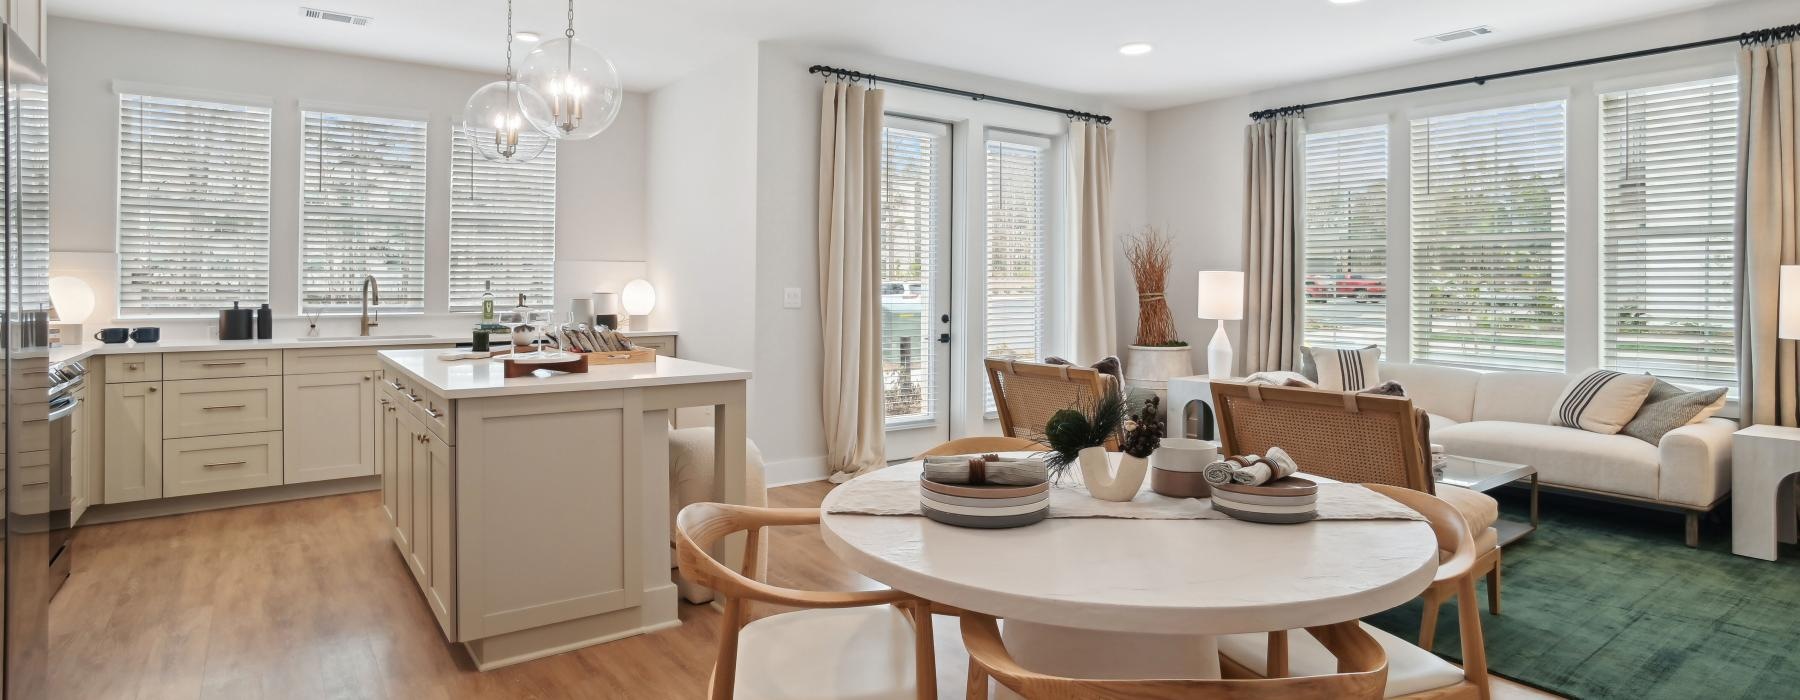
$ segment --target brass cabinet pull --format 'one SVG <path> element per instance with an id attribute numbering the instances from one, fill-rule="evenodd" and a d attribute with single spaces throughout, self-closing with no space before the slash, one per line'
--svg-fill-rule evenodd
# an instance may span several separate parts
<path id="1" fill-rule="evenodd" d="M 392 388 L 399 391 L 404 391 L 404 388 L 400 382 L 396 379 L 397 380 L 390 380 L 386 383 Z"/>
<path id="2" fill-rule="evenodd" d="M 235 466 L 242 466 L 247 465 L 247 461 L 241 460 L 236 461 L 212 463 L 202 464 L 203 469 L 211 469 Z"/>
<path id="3" fill-rule="evenodd" d="M 415 403 L 420 401 L 419 397 L 415 394 L 409 393 L 404 395 L 408 400 Z"/>
<path id="4" fill-rule="evenodd" d="M 227 362 L 205 362 L 201 365 L 205 367 L 228 366 L 241 366 L 248 363 L 245 361 L 229 361 Z"/>
<path id="5" fill-rule="evenodd" d="M 238 404 L 236 405 L 230 405 L 208 406 L 202 407 L 203 412 L 204 411 L 235 409 L 242 409 L 248 407 L 244 404 Z"/>
<path id="6" fill-rule="evenodd" d="M 149 387 L 147 387 L 147 392 L 151 393 L 155 393 L 157 391 L 157 387 L 153 386 Z"/>
<path id="7" fill-rule="evenodd" d="M 430 416 L 434 418 L 439 418 L 443 417 L 443 413 L 436 411 L 433 407 L 428 405 L 424 410 Z"/>
<path id="8" fill-rule="evenodd" d="M 366 375 L 362 377 L 363 381 L 371 381 L 373 377 Z"/>

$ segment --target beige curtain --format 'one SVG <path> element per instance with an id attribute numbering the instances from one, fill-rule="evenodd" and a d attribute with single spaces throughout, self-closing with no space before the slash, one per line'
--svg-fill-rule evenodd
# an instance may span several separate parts
<path id="1" fill-rule="evenodd" d="M 1795 393 L 1800 376 L 1794 341 L 1778 340 L 1779 265 L 1800 263 L 1800 120 L 1800 79 L 1793 41 L 1748 45 L 1740 51 L 1740 160 L 1736 260 L 1741 415 L 1745 424 L 1770 424 L 1793 426 L 1800 424 Z"/>
<path id="2" fill-rule="evenodd" d="M 885 441 L 882 396 L 878 281 L 880 161 L 884 92 L 841 81 L 828 81 L 823 87 L 820 113 L 818 254 L 820 311 L 823 343 L 822 414 L 828 464 L 834 483 L 885 464 Z"/>
<path id="3" fill-rule="evenodd" d="M 1293 370 L 1299 341 L 1299 242 L 1300 152 L 1303 122 L 1297 115 L 1258 120 L 1246 128 L 1246 188 L 1244 232 L 1245 309 L 1238 355 L 1241 370 L 1233 376 L 1242 376 L 1261 371 Z"/>
<path id="4" fill-rule="evenodd" d="M 1071 123 L 1069 145 L 1069 181 L 1073 276 L 1072 318 L 1075 331 L 1073 351 L 1080 363 L 1090 363 L 1118 353 L 1117 310 L 1115 303 L 1115 246 L 1111 221 L 1112 154 L 1114 133 L 1110 127 L 1093 121 L 1082 120 Z"/>

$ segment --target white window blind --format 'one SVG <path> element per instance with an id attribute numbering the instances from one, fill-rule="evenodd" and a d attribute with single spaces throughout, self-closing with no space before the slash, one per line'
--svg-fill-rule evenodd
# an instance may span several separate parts
<path id="1" fill-rule="evenodd" d="M 458 129 L 454 135 L 449 270 L 449 309 L 454 312 L 479 311 L 484 284 L 490 280 L 500 308 L 510 308 L 522 292 L 533 309 L 553 308 L 556 213 L 556 148 L 554 142 L 537 157 L 525 163 L 504 163 L 485 160 L 475 153 L 469 139 Z"/>
<path id="2" fill-rule="evenodd" d="M 48 287 L 50 260 L 49 98 L 47 85 L 25 82 L 16 85 L 16 111 L 18 128 L 9 131 L 19 162 L 18 190 L 20 194 L 17 214 L 20 224 L 21 262 L 24 274 L 18 290 L 24 310 L 45 309 L 50 302 Z"/>
<path id="3" fill-rule="evenodd" d="M 384 311 L 424 311 L 427 123 L 422 121 L 308 111 L 303 113 L 303 160 L 301 293 L 303 312 L 359 310 L 364 276 L 373 275 L 379 284 L 381 306 Z"/>
<path id="4" fill-rule="evenodd" d="M 884 408 L 889 423 L 921 421 L 937 416 L 938 378 L 933 333 L 932 304 L 938 272 L 940 243 L 948 233 L 950 132 L 946 125 L 890 116 L 883 131 L 879 294 L 881 301 Z"/>
<path id="5" fill-rule="evenodd" d="M 1307 134 L 1305 143 L 1304 252 L 1304 341 L 1311 346 L 1340 347 L 1384 346 L 1386 336 L 1387 256 L 1387 125 L 1382 125 Z"/>
<path id="6" fill-rule="evenodd" d="M 1603 94 L 1603 360 L 1607 368 L 1630 372 L 1648 372 L 1671 381 L 1735 388 L 1733 231 L 1737 158 L 1737 78 L 1729 77 Z"/>
<path id="7" fill-rule="evenodd" d="M 271 111 L 268 107 L 124 94 L 120 98 L 118 261 L 120 316 L 203 316 L 238 301 L 249 307 L 269 301 L 269 193 Z"/>
<path id="8" fill-rule="evenodd" d="M 986 137 L 986 207 L 985 337 L 987 357 L 1010 357 L 1034 361 L 1042 358 L 1045 318 L 1046 258 L 1050 217 L 1049 169 L 1052 153 L 1050 140 L 1039 136 L 994 131 Z M 994 410 L 991 388 L 984 386 L 987 410 Z"/>
<path id="9" fill-rule="evenodd" d="M 1411 122 L 1412 224 L 1412 361 L 1474 367 L 1561 370 L 1564 365 L 1565 103 L 1557 101 L 1416 119 Z"/>

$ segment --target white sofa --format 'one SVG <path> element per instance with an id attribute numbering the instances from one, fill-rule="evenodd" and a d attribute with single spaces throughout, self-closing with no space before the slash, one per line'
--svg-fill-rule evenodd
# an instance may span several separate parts
<path id="1" fill-rule="evenodd" d="M 1449 454 L 1527 464 L 1537 467 L 1541 484 L 1549 490 L 1563 490 L 1678 510 L 1687 513 L 1687 544 L 1697 546 L 1698 518 L 1718 505 L 1730 492 L 1731 435 L 1739 428 L 1735 421 L 1716 417 L 1671 430 L 1656 446 L 1626 435 L 1605 435 L 1548 424 L 1552 408 L 1571 378 L 1566 374 L 1535 372 L 1487 372 L 1430 365 L 1383 362 L 1379 371 L 1382 379 L 1400 382 L 1415 405 L 1431 414 L 1430 441 L 1444 446 Z"/>

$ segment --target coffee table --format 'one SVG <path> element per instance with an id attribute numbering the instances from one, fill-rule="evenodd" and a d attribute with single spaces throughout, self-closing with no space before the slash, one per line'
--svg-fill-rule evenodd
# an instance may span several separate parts
<path id="1" fill-rule="evenodd" d="M 1436 481 L 1484 493 L 1504 485 L 1528 478 L 1530 482 L 1529 524 L 1501 518 L 1495 524 L 1499 545 L 1503 547 L 1535 531 L 1539 523 L 1539 478 L 1535 466 L 1453 455 L 1448 455 L 1441 475 L 1436 476 Z"/>

